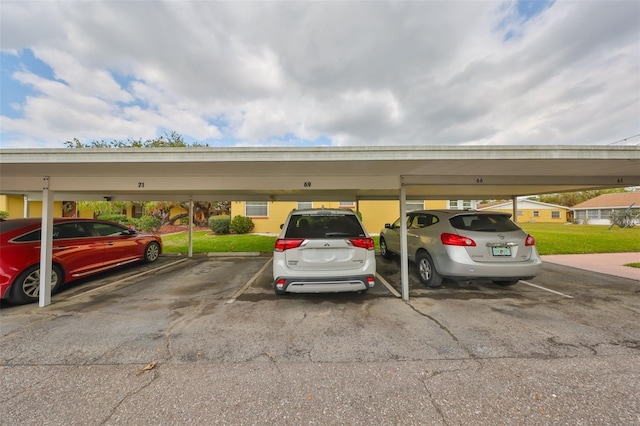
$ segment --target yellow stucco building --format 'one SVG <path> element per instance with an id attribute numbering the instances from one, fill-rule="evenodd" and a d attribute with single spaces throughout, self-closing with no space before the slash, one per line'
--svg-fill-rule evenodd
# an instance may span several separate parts
<path id="1" fill-rule="evenodd" d="M 254 202 L 236 201 L 231 203 L 231 218 L 238 215 L 251 217 L 255 226 L 253 232 L 260 233 L 278 233 L 289 212 L 294 209 L 317 208 L 345 208 L 360 211 L 363 223 L 368 232 L 372 234 L 378 234 L 386 223 L 393 223 L 399 216 L 399 202 L 394 200 L 385 201 L 377 200 L 375 201 L 359 201 L 358 203 L 349 201 L 325 201 L 303 202 L 286 202 L 282 201 L 268 202 Z M 407 210 L 430 209 L 438 209 L 447 208 L 447 201 L 439 200 L 430 200 L 426 201 L 407 201 Z"/>
<path id="2" fill-rule="evenodd" d="M 385 224 L 394 222 L 399 217 L 399 202 L 395 200 L 369 200 L 365 201 L 322 201 L 306 202 L 264 201 L 231 201 L 231 218 L 238 215 L 250 217 L 254 224 L 253 233 L 278 233 L 289 212 L 294 209 L 317 208 L 345 208 L 360 211 L 363 223 L 369 233 L 378 234 Z M 529 200 L 518 201 L 517 221 L 521 223 L 529 222 L 550 223 L 563 223 L 567 221 L 568 208 Z M 412 200 L 407 202 L 407 211 L 425 209 L 475 209 L 504 211 L 512 214 L 512 202 L 505 202 L 480 205 L 475 201 L 467 200 Z M 8 218 L 25 217 L 24 196 L 0 195 L 0 209 L 9 212 Z M 54 206 L 54 217 L 93 217 L 93 210 L 77 210 L 77 203 L 72 201 L 55 201 Z M 41 215 L 42 205 L 41 201 L 29 201 L 26 217 L 37 217 Z M 139 217 L 140 211 L 134 211 L 135 207 L 128 207 L 126 215 Z M 171 214 L 181 213 L 183 209 L 176 207 Z"/>
<path id="3" fill-rule="evenodd" d="M 568 220 L 567 215 L 570 209 L 567 207 L 530 200 L 521 200 L 517 202 L 517 222 L 522 223 L 564 223 Z M 478 210 L 487 210 L 513 213 L 513 203 L 510 201 L 480 205 L 476 206 Z"/>

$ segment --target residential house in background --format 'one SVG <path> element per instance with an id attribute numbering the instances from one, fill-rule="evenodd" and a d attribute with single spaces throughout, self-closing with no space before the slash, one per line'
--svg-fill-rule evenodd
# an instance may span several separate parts
<path id="1" fill-rule="evenodd" d="M 570 209 L 567 207 L 526 199 L 517 201 L 517 214 L 516 221 L 520 223 L 563 223 L 567 222 L 568 213 Z M 483 204 L 477 206 L 477 210 L 487 210 L 513 213 L 513 201 L 502 201 L 493 203 Z"/>
<path id="2" fill-rule="evenodd" d="M 574 216 L 574 220 L 580 223 L 585 223 L 599 225 L 611 225 L 609 218 L 613 212 L 623 211 L 629 208 L 640 210 L 640 192 L 624 192 L 622 193 L 615 193 L 603 194 L 572 207 L 572 211 Z"/>

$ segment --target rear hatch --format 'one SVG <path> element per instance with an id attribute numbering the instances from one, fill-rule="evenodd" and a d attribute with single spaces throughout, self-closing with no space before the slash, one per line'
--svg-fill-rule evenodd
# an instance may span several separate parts
<path id="1" fill-rule="evenodd" d="M 360 268 L 366 263 L 367 249 L 362 247 L 362 242 L 367 236 L 356 216 L 352 214 L 332 214 L 328 215 L 292 215 L 284 238 L 298 239 L 302 240 L 299 246 L 285 251 L 285 262 L 290 269 L 304 271 L 342 271 Z"/>
<path id="2" fill-rule="evenodd" d="M 510 215 L 505 213 L 491 213 L 487 214 L 473 213 L 455 215 L 449 219 L 458 234 L 474 241 L 475 245 L 464 245 L 468 254 L 474 261 L 494 263 L 519 262 L 528 260 L 532 253 L 533 245 L 526 245 L 528 234 L 510 220 Z"/>
<path id="3" fill-rule="evenodd" d="M 307 239 L 297 248 L 285 251 L 285 258 L 287 266 L 293 270 L 314 271 L 318 270 L 327 271 L 337 271 L 350 270 L 362 267 L 366 259 L 366 249 L 355 247 L 351 241 L 346 239 Z"/>

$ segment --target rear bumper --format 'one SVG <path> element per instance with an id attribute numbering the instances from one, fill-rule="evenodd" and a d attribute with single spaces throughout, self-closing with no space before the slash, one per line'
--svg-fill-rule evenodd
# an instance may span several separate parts
<path id="1" fill-rule="evenodd" d="M 447 255 L 434 259 L 436 263 L 436 269 L 440 275 L 446 278 L 457 279 L 474 279 L 474 278 L 491 280 L 518 279 L 530 279 L 539 274 L 542 265 L 542 261 L 534 248 L 534 251 L 529 259 L 519 261 L 501 262 L 477 262 L 468 257 L 468 255 L 461 250 L 454 254 L 450 252 L 448 256 Z"/>
<path id="2" fill-rule="evenodd" d="M 375 280 L 374 275 L 361 275 L 359 276 L 337 277 L 298 278 L 292 277 L 277 277 L 274 281 L 274 287 L 277 292 L 300 293 L 325 293 L 342 292 L 363 291 L 374 286 Z"/>

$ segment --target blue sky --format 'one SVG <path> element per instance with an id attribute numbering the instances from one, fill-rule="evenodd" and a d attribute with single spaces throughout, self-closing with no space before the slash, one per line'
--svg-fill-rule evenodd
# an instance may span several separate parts
<path id="1" fill-rule="evenodd" d="M 64 147 L 64 141 L 150 139 L 175 131 L 189 141 L 205 142 L 212 146 L 427 145 L 540 145 L 607 144 L 624 139 L 631 145 L 640 142 L 640 1 L 409 2 L 283 2 L 137 1 L 45 2 L 4 0 L 0 6 L 1 111 L 0 148 Z"/>

